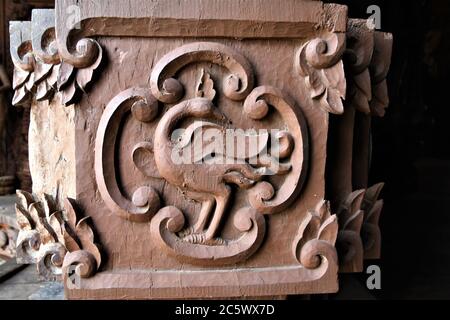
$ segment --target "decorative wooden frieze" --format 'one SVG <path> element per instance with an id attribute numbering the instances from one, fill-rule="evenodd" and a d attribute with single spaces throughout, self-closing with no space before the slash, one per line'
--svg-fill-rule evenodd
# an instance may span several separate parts
<path id="1" fill-rule="evenodd" d="M 17 239 L 17 262 L 27 264 L 36 264 L 39 273 L 43 278 L 51 280 L 60 279 L 63 274 L 63 270 L 73 269 L 81 277 L 88 277 L 93 275 L 98 269 L 101 263 L 100 251 L 94 241 L 94 235 L 87 218 L 78 219 L 71 199 L 66 199 L 64 210 L 59 211 L 54 208 L 49 196 L 44 195 L 41 200 L 24 191 L 18 191 L 16 209 L 19 232 Z"/>
<path id="2" fill-rule="evenodd" d="M 96 49 L 92 56 L 96 59 L 80 67 L 75 66 L 60 56 L 56 41 L 55 20 L 55 12 L 51 9 L 32 10 L 32 22 L 18 22 L 14 21 L 10 23 L 11 47 L 11 54 L 14 65 L 13 89 L 15 90 L 13 105 L 24 105 L 33 97 L 37 102 L 51 99 L 56 91 L 60 93 L 62 104 L 67 105 L 73 104 L 79 96 L 85 90 L 92 80 L 94 71 L 99 67 L 102 61 L 102 50 L 99 44 L 93 40 L 88 40 L 89 46 L 84 41 L 79 44 L 78 50 L 90 50 L 90 45 L 95 45 Z"/>

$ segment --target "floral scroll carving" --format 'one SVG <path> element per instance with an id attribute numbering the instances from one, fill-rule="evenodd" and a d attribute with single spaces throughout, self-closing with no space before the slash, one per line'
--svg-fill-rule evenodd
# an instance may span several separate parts
<path id="1" fill-rule="evenodd" d="M 55 14 L 53 9 L 33 10 L 31 22 L 12 22 L 10 27 L 11 41 L 11 55 L 15 66 L 13 82 L 15 93 L 13 100 L 13 105 L 23 105 L 33 97 L 38 101 L 50 100 L 57 92 L 61 94 L 61 100 L 64 105 L 69 105 L 75 103 L 82 92 L 86 90 L 93 78 L 94 71 L 99 68 L 102 61 L 102 48 L 96 41 L 89 39 L 78 43 L 78 50 L 90 52 L 89 56 L 92 60 L 86 61 L 84 65 L 74 63 L 73 59 L 67 59 L 61 54 L 61 50 L 58 46 L 55 33 Z"/>
<path id="2" fill-rule="evenodd" d="M 160 245 L 180 260 L 193 264 L 210 265 L 234 264 L 251 256 L 261 246 L 266 230 L 265 214 L 277 214 L 290 206 L 300 193 L 307 168 L 308 144 L 307 128 L 301 112 L 293 100 L 277 88 L 265 85 L 254 88 L 254 78 L 251 65 L 246 58 L 232 48 L 214 42 L 195 42 L 180 47 L 168 53 L 153 68 L 150 79 L 150 88 L 131 88 L 117 95 L 108 105 L 101 119 L 96 138 L 96 178 L 103 199 L 110 210 L 131 221 L 140 222 L 150 222 L 152 236 Z M 152 142 L 140 142 L 134 147 L 132 156 L 134 164 L 147 177 L 162 179 L 179 190 L 187 198 L 202 205 L 195 222 L 191 225 L 184 212 L 162 200 L 165 195 L 150 187 L 139 187 L 130 201 L 121 195 L 114 172 L 113 157 L 120 119 L 129 114 L 139 121 L 156 124 Z M 258 138 L 257 149 L 243 153 L 239 150 L 229 153 L 206 147 L 200 153 L 195 151 L 195 145 L 204 146 L 209 138 L 207 129 L 226 139 L 228 131 L 247 128 L 233 128 L 233 120 L 214 103 L 218 94 L 241 105 L 241 116 L 251 123 L 263 121 L 277 113 L 281 117 L 284 125 L 275 127 L 273 133 L 267 130 L 254 136 Z M 188 64 L 207 62 L 221 67 L 226 71 L 221 83 L 222 94 L 215 89 L 216 76 L 211 70 L 201 69 L 191 90 L 185 90 L 184 85 L 175 77 Z M 233 193 L 246 194 L 247 204 L 228 213 Z M 235 234 L 232 238 L 221 236 L 221 226 L 227 223 L 227 214 L 232 215 Z M 177 163 L 174 158 L 192 149 L 193 162 Z M 242 138 L 246 146 L 250 145 L 252 135 L 244 132 L 232 139 Z M 220 155 L 226 163 L 215 163 Z M 194 97 L 185 97 L 186 92 L 194 92 Z M 181 134 L 175 134 L 179 128 L 183 130 Z M 163 108 L 163 104 L 170 104 L 169 108 Z M 187 127 L 181 127 L 189 119 Z"/>
<path id="3" fill-rule="evenodd" d="M 301 265 L 308 269 L 318 269 L 326 261 L 331 264 L 337 265 L 338 261 L 335 245 L 338 233 L 338 225 L 337 216 L 331 214 L 329 201 L 322 201 L 317 204 L 315 209 L 307 213 L 307 217 L 302 221 L 293 244 L 293 251 L 294 255 Z"/>
<path id="4" fill-rule="evenodd" d="M 336 114 L 342 114 L 344 111 L 342 100 L 346 97 L 346 83 L 344 71 L 344 65 L 341 58 L 345 50 L 346 39 L 344 34 L 330 33 L 306 42 L 298 51 L 294 63 L 295 69 L 305 80 L 306 86 L 310 93 L 312 99 L 325 111 Z"/>
<path id="5" fill-rule="evenodd" d="M 78 219 L 71 199 L 66 199 L 63 211 L 55 210 L 49 197 L 44 195 L 42 201 L 24 191 L 18 191 L 16 209 L 19 232 L 17 239 L 17 262 L 26 264 L 35 263 L 41 276 L 46 279 L 60 279 L 68 268 L 72 267 L 79 276 L 84 278 L 92 276 L 98 269 L 101 263 L 100 251 L 94 241 L 94 235 L 87 218 Z"/>

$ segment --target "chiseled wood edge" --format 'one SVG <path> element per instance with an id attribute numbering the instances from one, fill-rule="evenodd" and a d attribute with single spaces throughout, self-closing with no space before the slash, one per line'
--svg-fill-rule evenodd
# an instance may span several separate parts
<path id="1" fill-rule="evenodd" d="M 176 270 L 155 271 L 147 270 L 137 273 L 126 271 L 103 272 L 90 279 L 81 279 L 78 288 L 65 288 L 66 299 L 117 299 L 118 294 L 125 299 L 159 299 L 196 298 L 206 295 L 211 298 L 247 297 L 264 296 L 306 294 L 315 294 L 334 293 L 338 291 L 337 265 L 333 263 L 324 263 L 319 270 L 309 270 L 301 266 L 288 266 L 268 268 L 212 270 L 214 271 L 201 270 L 202 281 L 199 281 L 200 272 Z M 264 283 L 263 289 L 260 284 Z"/>
<path id="2" fill-rule="evenodd" d="M 249 38 L 309 38 L 321 31 L 344 33 L 346 30 L 347 6 L 326 5 L 319 1 L 306 1 L 286 0 L 280 3 L 267 0 L 232 1 L 228 0 L 184 0 L 178 1 L 166 0 L 154 2 L 143 0 L 134 0 L 121 3 L 113 1 L 94 1 L 56 0 L 56 17 L 57 39 L 60 54 L 63 59 L 77 68 L 83 68 L 93 63 L 97 49 L 87 41 L 87 37 L 102 36 L 177 37 L 197 37 L 234 38 L 240 39 Z M 75 48 L 74 44 L 83 44 L 86 50 L 73 52 L 68 48 Z"/>

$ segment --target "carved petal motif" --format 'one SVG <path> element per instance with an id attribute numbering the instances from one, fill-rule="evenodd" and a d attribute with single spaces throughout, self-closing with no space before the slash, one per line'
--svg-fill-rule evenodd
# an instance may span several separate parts
<path id="1" fill-rule="evenodd" d="M 305 267 L 309 269 L 314 269 L 319 268 L 325 258 L 335 264 L 338 262 L 336 250 L 334 247 L 337 238 L 338 230 L 337 215 L 331 215 L 329 202 L 325 201 L 319 202 L 314 211 L 308 212 L 306 217 L 302 222 L 300 226 L 296 237 L 293 244 L 293 252 L 298 261 Z"/>
<path id="2" fill-rule="evenodd" d="M 39 274 L 46 279 L 56 279 L 60 278 L 63 272 L 63 267 L 67 268 L 71 265 L 76 265 L 79 263 L 72 257 L 79 255 L 82 251 L 84 255 L 92 256 L 93 265 L 89 266 L 90 269 L 96 270 L 100 267 L 101 261 L 101 254 L 96 244 L 94 244 L 94 238 L 92 230 L 87 223 L 86 217 L 78 221 L 71 200 L 66 199 L 64 212 L 54 210 L 49 196 L 43 195 L 41 200 L 37 200 L 30 194 L 24 191 L 17 191 L 16 213 L 20 230 L 17 239 L 17 261 L 20 263 L 33 263 L 37 264 Z M 66 262 L 70 253 L 70 262 Z"/>
<path id="3" fill-rule="evenodd" d="M 323 37 L 314 39 L 305 43 L 298 51 L 294 63 L 296 71 L 305 78 L 306 88 L 310 91 L 312 100 L 318 101 L 321 108 L 328 112 L 338 114 L 342 114 L 344 110 L 342 102 L 346 95 L 346 83 L 343 64 L 341 57 L 345 48 L 345 34 L 325 34 Z"/>
<path id="4" fill-rule="evenodd" d="M 30 98 L 34 97 L 38 101 L 51 99 L 55 92 L 61 92 L 62 103 L 68 105 L 75 103 L 77 98 L 86 88 L 93 78 L 93 73 L 100 65 L 102 61 L 102 47 L 95 41 L 89 39 L 89 47 L 94 54 L 91 63 L 81 66 L 71 64 L 71 59 L 67 60 L 60 56 L 55 36 L 55 15 L 52 9 L 33 10 L 31 22 L 12 22 L 10 27 L 11 41 L 11 53 L 15 67 L 13 85 L 15 92 L 12 105 L 26 105 Z"/>

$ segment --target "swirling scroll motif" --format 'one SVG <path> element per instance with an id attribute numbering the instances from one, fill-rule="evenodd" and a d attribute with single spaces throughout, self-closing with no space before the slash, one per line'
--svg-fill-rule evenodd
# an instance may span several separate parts
<path id="1" fill-rule="evenodd" d="M 346 83 L 343 64 L 341 60 L 342 55 L 345 49 L 345 34 L 339 34 L 331 33 L 307 42 L 299 49 L 295 58 L 294 65 L 297 72 L 303 77 L 305 77 L 306 87 L 310 90 L 311 98 L 319 101 L 320 106 L 326 111 L 331 113 L 340 114 L 344 112 L 342 101 L 345 97 L 346 93 Z"/>
<path id="2" fill-rule="evenodd" d="M 158 101 L 151 95 L 150 90 L 146 89 L 133 88 L 125 91 L 114 98 L 108 105 L 104 111 L 98 127 L 95 148 L 95 167 L 96 179 L 99 190 L 108 208 L 113 212 L 124 218 L 134 221 L 142 222 L 150 220 L 160 207 L 160 199 L 157 191 L 150 187 L 140 187 L 134 193 L 131 201 L 125 198 L 121 192 L 117 182 L 114 160 L 115 147 L 122 118 L 128 113 L 132 112 L 137 119 L 147 122 L 152 120 L 157 115 L 158 105 Z"/>
<path id="3" fill-rule="evenodd" d="M 97 246 L 94 242 L 94 234 L 87 222 L 88 217 L 78 220 L 71 200 L 66 199 L 64 206 L 64 211 L 55 211 L 49 197 L 44 195 L 42 200 L 38 200 L 30 194 L 24 191 L 17 191 L 17 197 L 16 212 L 19 229 L 17 241 L 17 262 L 22 263 L 36 263 L 39 274 L 45 279 L 52 280 L 61 278 L 64 268 L 77 263 L 76 257 L 88 255 L 91 259 L 88 265 L 84 265 L 91 270 L 88 275 L 92 275 L 101 265 L 101 255 Z"/>
<path id="4" fill-rule="evenodd" d="M 37 101 L 49 100 L 55 92 L 61 92 L 62 104 L 67 105 L 75 103 L 81 92 L 85 90 L 92 80 L 94 71 L 102 64 L 102 48 L 96 41 L 89 39 L 80 41 L 78 46 L 80 51 L 85 52 L 89 58 L 85 64 L 71 64 L 72 59 L 65 59 L 58 47 L 55 28 L 55 12 L 51 9 L 32 10 L 32 22 L 13 22 L 10 27 L 11 41 L 11 55 L 15 65 L 13 87 L 15 94 L 12 105 L 25 105 L 33 95 Z"/>
<path id="5" fill-rule="evenodd" d="M 278 213 L 288 207 L 297 197 L 302 187 L 307 166 L 308 156 L 308 138 L 305 121 L 299 107 L 296 107 L 295 103 L 278 89 L 270 86 L 262 86 L 254 89 L 247 98 L 244 103 L 243 111 L 249 118 L 260 120 L 267 116 L 269 109 L 269 105 L 274 107 L 282 117 L 287 126 L 288 130 L 280 137 L 280 158 L 286 155 L 290 156 L 291 169 L 285 178 L 284 182 L 275 192 L 274 188 L 269 182 L 265 181 L 257 183 L 254 187 L 249 190 L 249 201 L 252 207 L 259 212 L 266 214 Z M 296 137 L 294 142 L 292 137 Z"/>
<path id="6" fill-rule="evenodd" d="M 240 54 L 229 47 L 218 43 L 206 42 L 196 42 L 179 47 L 163 57 L 155 66 L 151 75 L 151 89 L 154 96 L 160 101 L 166 103 L 174 103 L 180 100 L 184 93 L 183 85 L 177 80 L 173 78 L 180 69 L 193 62 L 210 62 L 224 67 L 229 70 L 230 74 L 226 76 L 223 82 L 223 86 L 224 94 L 229 98 L 236 101 L 243 100 L 253 88 L 253 72 L 250 63 Z"/>
<path id="7" fill-rule="evenodd" d="M 162 209 L 154 218 L 151 223 L 151 233 L 156 236 L 161 246 L 170 248 L 170 252 L 178 256 L 182 253 L 181 259 L 192 264 L 200 263 L 202 266 L 207 265 L 221 265 L 232 264 L 246 259 L 254 253 L 258 249 L 262 242 L 265 232 L 265 220 L 263 216 L 258 213 L 253 209 L 248 207 L 240 209 L 235 215 L 234 220 L 234 225 L 239 231 L 243 233 L 240 237 L 234 240 L 222 240 L 214 245 L 202 244 L 195 244 L 180 240 L 176 235 L 185 225 L 185 219 L 183 214 L 178 208 L 170 206 Z"/>
<path id="8" fill-rule="evenodd" d="M 317 204 L 315 210 L 308 212 L 307 216 L 300 225 L 298 232 L 293 244 L 293 253 L 297 260 L 307 269 L 317 269 L 323 264 L 325 259 L 330 263 L 337 266 L 338 260 L 336 250 L 334 246 L 337 238 L 338 226 L 336 215 L 331 215 L 329 202 L 322 201 Z"/>

